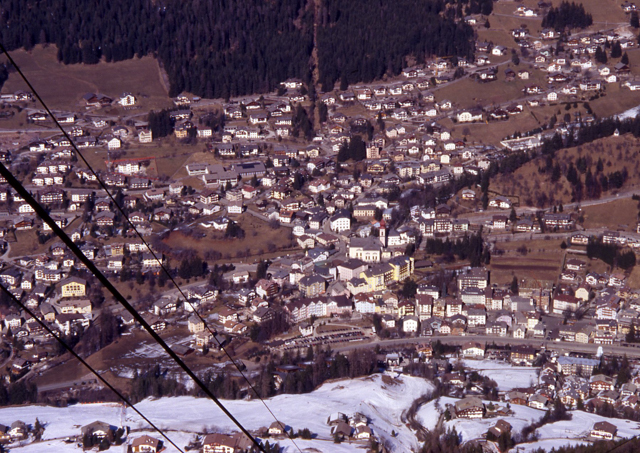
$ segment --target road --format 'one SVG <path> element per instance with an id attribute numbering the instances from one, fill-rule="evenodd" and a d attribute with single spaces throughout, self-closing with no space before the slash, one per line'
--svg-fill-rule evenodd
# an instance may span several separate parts
<path id="1" fill-rule="evenodd" d="M 343 346 L 332 348 L 337 352 L 345 352 L 353 350 L 364 349 L 379 346 L 382 348 L 386 348 L 403 345 L 409 345 L 424 344 L 438 340 L 447 344 L 460 345 L 470 341 L 475 341 L 489 343 L 494 343 L 497 345 L 525 345 L 539 348 L 544 345 L 547 349 L 563 353 L 573 352 L 595 354 L 600 346 L 596 344 L 586 344 L 571 342 L 555 342 L 529 338 L 521 339 L 517 339 L 510 337 L 474 336 L 433 336 L 429 337 L 407 338 L 384 340 L 376 340 L 367 343 L 349 344 Z M 621 356 L 625 354 L 630 357 L 640 358 L 640 348 L 619 346 L 615 345 L 609 346 L 602 346 L 605 356 L 610 355 L 617 355 Z"/>
<path id="2" fill-rule="evenodd" d="M 96 377 L 92 374 L 88 374 L 81 378 L 73 380 L 61 382 L 56 382 L 51 384 L 39 385 L 38 388 L 38 392 L 45 392 L 55 390 L 71 388 L 81 386 L 83 382 L 85 383 L 92 383 L 97 382 Z"/>

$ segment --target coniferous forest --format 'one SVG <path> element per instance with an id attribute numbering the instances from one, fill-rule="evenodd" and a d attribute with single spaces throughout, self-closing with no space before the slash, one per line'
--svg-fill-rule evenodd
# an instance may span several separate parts
<path id="1" fill-rule="evenodd" d="M 318 53 L 321 85 L 324 91 L 329 91 L 337 80 L 349 83 L 366 82 L 381 78 L 385 73 L 398 74 L 405 66 L 404 57 L 412 54 L 420 63 L 428 56 L 454 56 L 472 58 L 474 49 L 474 32 L 470 25 L 454 19 L 464 17 L 465 11 L 463 2 L 458 2 L 456 7 L 445 8 L 448 4 L 440 0 L 427 1 L 403 0 L 363 0 L 355 2 L 350 0 L 331 0 L 324 3 L 319 16 Z M 479 3 L 474 1 L 471 6 L 476 7 Z"/>
<path id="2" fill-rule="evenodd" d="M 557 8 L 551 7 L 542 22 L 542 26 L 545 27 L 553 28 L 558 31 L 562 31 L 566 28 L 570 29 L 575 28 L 581 29 L 590 26 L 593 22 L 592 16 L 586 12 L 583 5 L 578 3 L 563 1 Z"/>
<path id="3" fill-rule="evenodd" d="M 341 77 L 349 82 L 368 81 L 381 77 L 386 73 L 397 75 L 406 64 L 405 57 L 411 55 L 419 62 L 432 55 L 469 57 L 473 55 L 473 29 L 459 19 L 471 12 L 491 13 L 492 0 L 461 0 L 449 3 L 442 0 L 323 0 L 316 6 L 313 0 L 280 0 L 273 2 L 254 0 L 109 0 L 84 1 L 80 0 L 0 0 L 1 40 L 8 51 L 20 48 L 30 49 L 37 44 L 51 43 L 58 47 L 58 60 L 66 64 L 94 64 L 102 60 L 119 61 L 147 55 L 156 55 L 169 76 L 172 97 L 184 91 L 211 98 L 270 91 L 287 78 L 297 78 L 309 83 L 314 64 L 312 57 L 314 20 L 318 23 L 318 59 L 320 78 L 323 88 L 330 89 Z"/>

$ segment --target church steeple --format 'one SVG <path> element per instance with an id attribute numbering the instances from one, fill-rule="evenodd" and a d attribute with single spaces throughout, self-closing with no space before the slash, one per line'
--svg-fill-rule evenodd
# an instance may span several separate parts
<path id="1" fill-rule="evenodd" d="M 380 222 L 379 233 L 379 239 L 383 247 L 387 247 L 387 228 L 384 220 L 383 218 Z"/>

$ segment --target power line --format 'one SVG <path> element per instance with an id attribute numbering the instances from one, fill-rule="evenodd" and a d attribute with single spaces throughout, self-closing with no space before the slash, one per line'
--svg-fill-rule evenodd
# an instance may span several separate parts
<path id="1" fill-rule="evenodd" d="M 249 432 L 228 410 L 200 379 L 152 328 L 140 314 L 113 285 L 91 260 L 87 258 L 79 248 L 56 223 L 45 210 L 0 161 L 0 173 L 20 196 L 33 208 L 35 212 L 51 229 L 114 297 L 152 337 L 209 398 L 213 400 L 223 412 L 255 445 L 258 449 L 266 453 L 261 444 Z"/>
<path id="2" fill-rule="evenodd" d="M 61 338 L 53 330 L 49 325 L 42 320 L 28 307 L 24 304 L 11 292 L 4 286 L 4 285 L 0 285 L 0 289 L 6 294 L 23 310 L 51 335 L 72 355 L 117 396 L 126 404 L 131 407 L 134 411 L 156 431 L 161 435 L 174 447 L 181 453 L 185 453 L 176 443 L 169 438 L 167 434 L 150 420 L 124 395 L 105 379 Z"/>
<path id="3" fill-rule="evenodd" d="M 113 203 L 136 234 L 179 292 L 185 301 L 189 305 L 196 316 L 204 325 L 218 346 L 225 354 L 254 393 L 257 396 L 276 422 L 280 422 L 251 382 L 244 373 L 216 335 L 188 298 L 164 264 L 159 258 L 129 218 L 97 173 L 85 158 L 73 140 L 60 124 L 39 94 L 31 84 L 1 43 L 0 48 L 7 56 L 11 63 L 31 90 L 68 141 L 90 171 L 94 176 Z M 299 451 L 301 451 L 293 437 L 289 434 L 290 439 Z"/>
<path id="4" fill-rule="evenodd" d="M 96 179 L 123 217 L 134 231 L 178 291 L 184 300 L 189 305 L 196 316 L 204 325 L 211 336 L 247 383 L 249 387 L 259 399 L 276 422 L 281 423 L 254 386 L 227 350 L 195 307 L 189 300 L 184 292 L 161 260 L 156 254 L 129 218 L 105 184 L 78 148 L 74 141 L 61 125 L 55 116 L 13 59 L 6 50 L 1 42 L 0 45 L 0 50 L 6 55 L 10 62 L 22 78 L 39 101 L 45 110 L 52 119 L 78 155 Z M 301 453 L 301 450 L 295 441 L 291 433 L 287 433 L 290 440 Z"/>

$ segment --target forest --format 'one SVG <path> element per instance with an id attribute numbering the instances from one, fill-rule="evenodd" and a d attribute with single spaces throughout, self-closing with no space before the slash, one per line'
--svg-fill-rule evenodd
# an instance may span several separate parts
<path id="1" fill-rule="evenodd" d="M 563 1 L 557 8 L 551 7 L 543 19 L 542 24 L 543 27 L 553 28 L 558 31 L 562 31 L 566 28 L 570 29 L 575 28 L 581 29 L 590 26 L 593 22 L 592 16 L 586 12 L 583 5 L 578 3 Z"/>
<path id="2" fill-rule="evenodd" d="M 324 91 L 333 90 L 334 83 L 339 80 L 342 90 L 349 84 L 359 82 L 369 82 L 388 74 L 397 75 L 405 66 L 405 56 L 413 56 L 419 64 L 428 56 L 454 56 L 472 58 L 474 50 L 474 33 L 472 27 L 462 21 L 455 20 L 464 17 L 463 2 L 458 2 L 456 8 L 446 8 L 446 3 L 441 1 L 419 2 L 412 0 L 399 0 L 392 2 L 384 0 L 366 0 L 355 2 L 348 0 L 334 0 L 323 3 L 318 21 L 318 61 L 320 72 L 320 82 Z M 491 0 L 487 3 L 471 2 L 467 9 L 480 9 L 491 12 Z"/>
<path id="3" fill-rule="evenodd" d="M 256 0 L 190 1 L 187 8 L 184 1 L 119 0 L 87 2 L 80 0 L 34 0 L 28 4 L 21 0 L 0 0 L 0 21 L 3 25 L 1 39 L 8 51 L 23 47 L 28 50 L 38 43 L 56 43 L 59 61 L 68 64 L 119 61 L 147 55 L 156 55 L 169 76 L 172 97 L 184 91 L 211 98 L 274 90 L 282 80 L 292 77 L 309 79 L 309 60 L 312 44 L 312 13 L 306 0 L 281 0 L 277 2 L 263 2 Z"/>
<path id="4" fill-rule="evenodd" d="M 405 57 L 412 56 L 420 62 L 430 55 L 472 57 L 474 48 L 472 28 L 459 19 L 470 13 L 481 12 L 488 15 L 492 9 L 492 0 L 463 0 L 450 4 L 441 0 L 366 0 L 359 2 L 344 0 L 327 0 L 322 3 L 317 16 L 311 0 L 281 0 L 277 2 L 263 2 L 256 0 L 200 1 L 161 0 L 119 0 L 87 2 L 80 0 L 33 0 L 27 4 L 21 0 L 0 0 L 1 40 L 8 50 L 22 48 L 30 50 L 37 44 L 56 44 L 58 60 L 66 64 L 120 61 L 146 55 L 155 55 L 169 76 L 171 97 L 184 91 L 208 98 L 227 98 L 239 95 L 272 91 L 287 78 L 298 78 L 307 83 L 311 81 L 314 19 L 318 21 L 318 55 L 321 83 L 328 91 L 337 80 L 352 82 L 376 80 L 387 73 L 396 75 L 406 66 Z M 0 83 L 6 76 L 6 68 L 0 68 Z"/>

